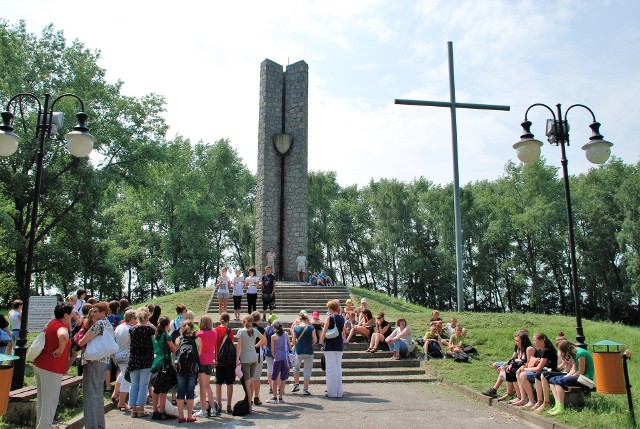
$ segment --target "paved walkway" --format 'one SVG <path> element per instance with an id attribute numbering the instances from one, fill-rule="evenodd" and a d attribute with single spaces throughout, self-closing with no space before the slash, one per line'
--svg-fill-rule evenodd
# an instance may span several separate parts
<path id="1" fill-rule="evenodd" d="M 346 384 L 344 397 L 340 399 L 329 399 L 323 396 L 323 385 L 311 385 L 312 396 L 303 396 L 297 393 L 285 396 L 286 404 L 267 404 L 254 408 L 254 413 L 244 417 L 236 417 L 223 413 L 220 418 L 200 419 L 194 424 L 178 424 L 176 420 L 158 422 L 145 418 L 133 419 L 123 412 L 112 410 L 106 416 L 108 428 L 131 428 L 140 429 L 170 427 L 194 427 L 229 428 L 242 427 L 265 428 L 307 428 L 320 429 L 353 427 L 365 429 L 386 428 L 409 428 L 436 427 L 449 429 L 464 428 L 493 429 L 534 428 L 538 426 L 472 400 L 442 385 L 435 383 L 383 383 L 377 384 Z M 240 399 L 238 387 L 234 401 Z"/>

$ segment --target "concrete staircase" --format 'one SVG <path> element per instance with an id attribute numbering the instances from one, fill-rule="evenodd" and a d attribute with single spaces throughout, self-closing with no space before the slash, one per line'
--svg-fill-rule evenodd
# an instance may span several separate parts
<path id="1" fill-rule="evenodd" d="M 425 369 L 414 355 L 397 361 L 390 361 L 392 354 L 385 345 L 375 353 L 367 353 L 369 343 L 363 337 L 355 336 L 354 341 L 349 344 L 345 344 L 342 366 L 343 370 L 343 382 L 348 383 L 354 382 L 361 383 L 388 382 L 417 382 L 434 381 L 426 376 Z M 331 299 L 338 299 L 343 307 L 346 300 L 351 298 L 349 290 L 343 286 L 319 287 L 303 283 L 291 282 L 278 282 L 276 288 L 276 307 L 274 311 L 287 331 L 298 315 L 300 310 L 304 309 L 310 314 L 314 311 L 319 311 L 322 320 L 326 315 L 326 302 Z M 311 384 L 325 384 L 325 374 L 320 367 L 321 356 L 320 345 L 314 345 L 314 366 L 311 379 Z M 208 308 L 208 313 L 212 313 L 215 321 L 218 317 L 218 298 L 212 295 Z M 241 323 L 233 320 L 229 326 L 235 330 L 241 327 Z M 230 298 L 228 307 L 233 318 L 233 304 Z M 246 294 L 243 303 L 243 315 L 246 311 Z M 261 300 L 258 296 L 258 310 L 261 310 Z M 261 372 L 266 379 L 266 365 Z M 354 302 L 354 307 L 360 304 Z"/>

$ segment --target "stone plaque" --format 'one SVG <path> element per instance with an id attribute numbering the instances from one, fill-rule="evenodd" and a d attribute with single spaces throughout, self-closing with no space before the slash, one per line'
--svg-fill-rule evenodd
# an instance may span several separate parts
<path id="1" fill-rule="evenodd" d="M 29 298 L 28 321 L 28 326 L 27 328 L 29 332 L 40 332 L 54 316 L 54 309 L 58 302 L 57 296 L 33 296 Z"/>
<path id="2" fill-rule="evenodd" d="M 291 146 L 293 139 L 291 135 L 287 134 L 276 134 L 274 137 L 274 143 L 278 151 L 283 155 L 287 153 Z"/>

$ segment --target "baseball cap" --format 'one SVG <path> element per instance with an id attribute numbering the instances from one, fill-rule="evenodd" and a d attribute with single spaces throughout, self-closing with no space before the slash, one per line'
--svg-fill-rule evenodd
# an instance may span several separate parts
<path id="1" fill-rule="evenodd" d="M 277 320 L 278 316 L 275 314 L 271 314 L 273 315 L 270 315 L 268 320 L 270 324 L 273 324 L 274 321 Z"/>
<path id="2" fill-rule="evenodd" d="M 270 324 L 275 328 L 277 328 L 282 326 L 282 322 L 278 321 L 280 320 L 275 320 Z"/>
<path id="3" fill-rule="evenodd" d="M 362 298 L 361 301 L 361 303 L 366 303 L 367 301 L 367 299 L 366 298 Z"/>
<path id="4" fill-rule="evenodd" d="M 307 311 L 305 309 L 301 309 L 299 312 L 299 314 L 302 314 L 307 315 Z"/>
<path id="5" fill-rule="evenodd" d="M 314 311 L 312 314 L 312 315 L 314 318 L 318 318 L 319 317 L 319 313 L 318 311 Z"/>

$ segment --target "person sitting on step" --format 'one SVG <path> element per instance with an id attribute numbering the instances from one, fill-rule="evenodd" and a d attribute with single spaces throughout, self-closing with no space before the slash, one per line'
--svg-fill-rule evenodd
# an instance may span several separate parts
<path id="1" fill-rule="evenodd" d="M 375 326 L 375 321 L 371 312 L 369 309 L 363 310 L 361 315 L 360 320 L 357 325 L 352 328 L 346 341 L 344 342 L 349 343 L 353 337 L 356 333 L 361 335 L 368 340 L 370 340 L 372 334 Z"/>
<path id="2" fill-rule="evenodd" d="M 371 338 L 370 346 L 367 352 L 374 353 L 377 351 L 379 345 L 385 342 L 386 338 L 391 334 L 390 324 L 385 320 L 384 316 L 384 312 L 380 312 L 376 317 L 376 324 L 373 332 Z"/>

